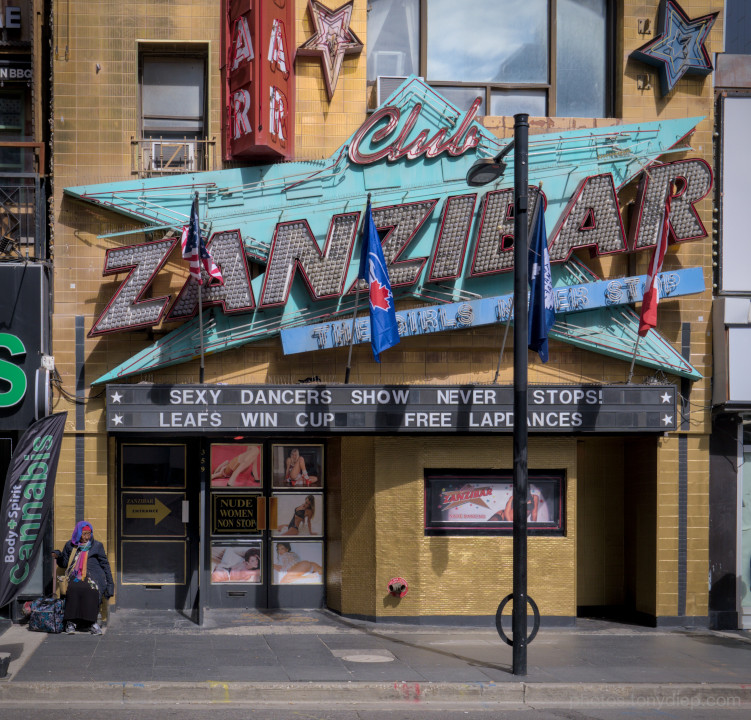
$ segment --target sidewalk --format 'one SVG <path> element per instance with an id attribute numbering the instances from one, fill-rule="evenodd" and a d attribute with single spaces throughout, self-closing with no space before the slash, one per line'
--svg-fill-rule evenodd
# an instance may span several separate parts
<path id="1" fill-rule="evenodd" d="M 112 614 L 104 635 L 49 635 L 30 632 L 23 626 L 12 626 L 0 636 L 0 652 L 12 653 L 8 677 L 0 680 L 0 702 L 56 701 L 61 682 L 66 684 L 65 699 L 90 699 L 95 685 L 98 700 L 145 702 L 249 702 L 253 700 L 424 700 L 431 699 L 472 701 L 593 703 L 644 697 L 737 698 L 751 708 L 751 636 L 747 632 L 723 633 L 693 629 L 652 629 L 594 620 L 580 620 L 575 628 L 542 629 L 528 649 L 528 675 L 522 678 L 511 674 L 511 649 L 490 629 L 371 623 L 344 619 L 325 610 L 257 611 L 207 611 L 203 628 L 173 612 L 119 610 Z"/>

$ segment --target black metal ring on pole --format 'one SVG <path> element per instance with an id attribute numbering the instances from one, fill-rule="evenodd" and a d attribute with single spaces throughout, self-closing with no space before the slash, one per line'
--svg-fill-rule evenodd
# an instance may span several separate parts
<path id="1" fill-rule="evenodd" d="M 513 646 L 513 640 L 509 639 L 502 628 L 502 614 L 505 607 L 509 601 L 513 599 L 513 593 L 509 593 L 501 602 L 497 610 L 495 620 L 497 632 L 501 638 L 508 645 Z M 540 616 L 538 607 L 533 599 L 528 594 L 527 600 L 532 609 L 534 617 L 533 626 L 531 634 L 527 637 L 526 642 L 527 645 L 531 643 L 535 637 L 539 629 L 540 623 Z"/>

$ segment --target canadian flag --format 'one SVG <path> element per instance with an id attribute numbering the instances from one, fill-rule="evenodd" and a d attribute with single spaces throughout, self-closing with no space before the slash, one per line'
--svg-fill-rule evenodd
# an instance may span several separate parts
<path id="1" fill-rule="evenodd" d="M 647 278 L 643 295 L 638 333 L 639 337 L 644 337 L 650 329 L 655 327 L 657 323 L 657 307 L 659 299 L 659 286 L 656 282 L 656 277 L 661 271 L 668 243 L 670 228 L 669 219 L 672 199 L 675 195 L 675 187 L 671 180 L 666 198 L 664 212 L 660 234 L 649 265 Z"/>

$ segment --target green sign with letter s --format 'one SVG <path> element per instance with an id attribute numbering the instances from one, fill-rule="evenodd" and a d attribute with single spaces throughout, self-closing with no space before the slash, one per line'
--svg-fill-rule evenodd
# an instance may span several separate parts
<path id="1" fill-rule="evenodd" d="M 0 408 L 12 407 L 20 402 L 26 394 L 28 383 L 26 376 L 22 368 L 15 364 L 4 359 L 0 358 L 0 387 L 5 383 L 10 384 L 10 389 L 0 392 Z M 23 343 L 17 336 L 6 333 L 0 333 L 0 351 L 7 350 L 12 358 L 26 355 L 26 350 Z"/>

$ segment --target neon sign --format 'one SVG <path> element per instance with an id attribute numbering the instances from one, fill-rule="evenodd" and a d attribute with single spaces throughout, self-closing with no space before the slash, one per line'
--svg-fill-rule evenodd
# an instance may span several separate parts
<path id="1" fill-rule="evenodd" d="M 294 140 L 288 128 L 293 126 L 294 109 L 290 100 L 294 95 L 294 77 L 288 52 L 287 28 L 294 28 L 294 2 L 290 0 L 254 3 L 250 0 L 225 0 L 222 48 L 224 60 L 222 68 L 224 113 L 223 122 L 223 139 L 224 159 L 265 158 L 275 159 L 292 157 Z"/>
<path id="2" fill-rule="evenodd" d="M 369 192 L 395 298 L 418 301 L 435 309 L 500 296 L 511 291 L 513 260 L 513 171 L 480 194 L 466 185 L 466 172 L 478 155 L 494 156 L 505 143 L 476 122 L 474 106 L 463 115 L 417 78 L 410 78 L 328 160 L 238 168 L 192 175 L 65 189 L 67 194 L 144 221 L 148 227 L 181 226 L 187 217 L 193 192 L 198 191 L 204 230 L 225 278 L 225 287 L 205 284 L 201 290 L 204 307 L 221 306 L 204 331 L 204 348 L 211 354 L 277 335 L 293 327 L 312 327 L 351 318 L 359 248 L 359 228 Z M 601 255 L 649 249 L 655 244 L 669 179 L 675 181 L 679 191 L 671 207 L 671 242 L 683 242 L 707 236 L 695 206 L 711 190 L 712 172 L 704 160 L 683 157 L 673 162 L 655 162 L 692 131 L 700 117 L 533 136 L 530 143 L 530 204 L 544 202 L 555 287 L 603 280 L 571 264 L 575 250 Z M 105 272 L 132 270 L 92 328 L 91 335 L 180 320 L 184 324 L 97 381 L 101 382 L 188 360 L 196 355 L 200 339 L 196 319 L 198 287 L 188 279 L 171 308 L 169 298 L 148 298 L 147 289 L 156 272 L 166 272 L 164 249 L 157 242 L 111 250 Z M 579 343 L 574 326 L 590 339 L 581 346 L 629 358 L 626 340 L 607 341 L 614 325 L 598 314 L 600 310 L 583 310 L 560 340 Z M 618 193 L 631 180 L 641 177 L 629 227 L 624 227 Z M 670 355 L 669 344 L 657 337 L 652 360 L 638 356 L 637 362 L 658 364 Z M 694 378 L 699 375 L 676 354 L 675 371 Z M 133 270 L 135 248 L 139 248 L 142 266 Z M 574 266 L 581 279 L 573 283 L 567 278 Z M 249 263 L 258 265 L 260 272 L 250 273 Z"/>

